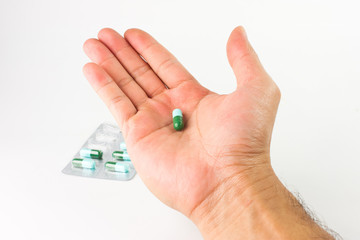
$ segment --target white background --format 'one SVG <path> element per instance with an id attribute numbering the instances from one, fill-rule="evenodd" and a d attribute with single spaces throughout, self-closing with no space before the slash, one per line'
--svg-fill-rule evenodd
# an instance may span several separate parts
<path id="1" fill-rule="evenodd" d="M 329 227 L 337 231 L 346 239 L 359 238 L 360 194 L 360 65 L 360 18 L 358 1 L 221 1 L 124 1 L 68 1 L 7 1 L 1 0 L 0 5 L 0 231 L 0 239 L 201 239 L 201 235 L 193 224 L 179 213 L 162 204 L 145 187 L 138 176 L 130 182 L 109 181 L 68 176 L 60 172 L 94 129 L 103 121 L 112 121 L 112 117 L 82 75 L 82 67 L 88 60 L 82 50 L 82 44 L 87 38 L 94 37 L 102 27 L 112 27 L 122 33 L 128 28 L 139 27 L 151 33 L 175 54 L 203 85 L 220 93 L 228 93 L 235 89 L 235 80 L 226 58 L 225 45 L 231 30 L 238 25 L 244 25 L 253 45 L 266 68 L 283 92 L 274 132 L 272 147 L 272 162 L 277 174 L 291 190 L 300 192 L 305 201 Z"/>

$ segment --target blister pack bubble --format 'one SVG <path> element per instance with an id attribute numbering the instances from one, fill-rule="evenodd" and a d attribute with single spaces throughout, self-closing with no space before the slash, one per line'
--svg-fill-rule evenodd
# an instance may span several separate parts
<path id="1" fill-rule="evenodd" d="M 126 147 L 122 133 L 118 127 L 109 123 L 102 123 L 93 133 L 82 146 L 74 156 L 72 160 L 68 163 L 62 171 L 65 174 L 85 177 L 94 178 L 116 180 L 124 181 L 131 180 L 136 175 L 136 171 L 130 161 L 120 161 L 113 158 L 112 153 L 115 151 L 126 151 Z M 94 155 L 84 157 L 84 149 L 95 150 L 94 153 L 101 153 L 101 159 L 94 158 Z M 108 166 L 117 166 L 110 169 L 122 169 L 124 172 L 110 171 L 105 166 L 106 162 L 113 164 Z M 77 159 L 81 162 L 83 159 L 86 167 L 77 167 L 78 165 L 72 162 Z M 82 156 L 80 153 L 82 149 Z M 122 150 L 120 146 L 122 146 Z"/>

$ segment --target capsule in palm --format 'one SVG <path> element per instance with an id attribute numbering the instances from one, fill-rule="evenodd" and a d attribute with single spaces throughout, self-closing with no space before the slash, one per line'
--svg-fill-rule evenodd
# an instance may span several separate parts
<path id="1" fill-rule="evenodd" d="M 174 109 L 172 113 L 173 121 L 173 125 L 175 130 L 177 131 L 181 131 L 184 127 L 183 117 L 182 112 L 180 109 Z"/>
<path id="2" fill-rule="evenodd" d="M 113 158 L 117 160 L 124 161 L 130 161 L 130 158 L 127 152 L 128 151 L 114 151 L 112 154 Z"/>
<path id="3" fill-rule="evenodd" d="M 99 150 L 87 148 L 82 148 L 80 151 L 80 156 L 86 158 L 98 159 L 102 159 L 103 152 Z"/>
<path id="4" fill-rule="evenodd" d="M 110 161 L 105 163 L 105 168 L 109 171 L 113 172 L 128 173 L 130 171 L 130 167 L 128 163 L 120 162 L 114 162 Z"/>
<path id="5" fill-rule="evenodd" d="M 77 168 L 78 168 L 95 169 L 95 165 L 96 165 L 94 160 L 92 159 L 86 159 L 78 158 L 74 158 L 72 161 L 72 165 Z"/>

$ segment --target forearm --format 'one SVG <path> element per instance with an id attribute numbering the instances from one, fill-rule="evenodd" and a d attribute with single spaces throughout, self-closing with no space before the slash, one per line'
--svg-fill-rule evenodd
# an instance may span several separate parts
<path id="1" fill-rule="evenodd" d="M 276 176 L 270 167 L 266 170 L 262 169 L 251 169 L 248 176 L 238 175 L 228 179 L 220 186 L 203 202 L 194 210 L 191 217 L 200 230 L 206 240 L 220 239 L 335 239 L 313 221 L 296 199 L 283 185 Z"/>

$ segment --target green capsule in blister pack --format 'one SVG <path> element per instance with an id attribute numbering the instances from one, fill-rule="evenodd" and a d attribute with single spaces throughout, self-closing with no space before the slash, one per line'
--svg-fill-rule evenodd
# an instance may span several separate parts
<path id="1" fill-rule="evenodd" d="M 122 133 L 117 126 L 103 122 L 86 141 L 73 157 L 71 161 L 66 165 L 62 172 L 66 174 L 86 177 L 124 181 L 132 179 L 137 174 L 130 159 Z"/>

